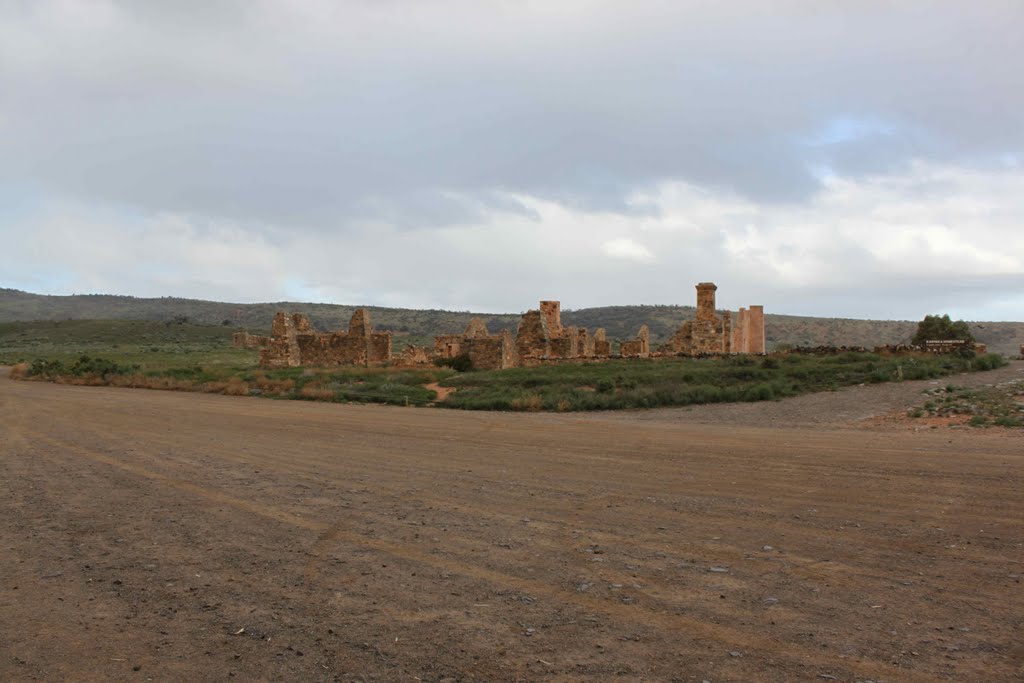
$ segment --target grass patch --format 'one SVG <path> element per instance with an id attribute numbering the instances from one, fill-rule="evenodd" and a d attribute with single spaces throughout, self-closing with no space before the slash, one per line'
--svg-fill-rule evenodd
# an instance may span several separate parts
<path id="1" fill-rule="evenodd" d="M 968 359 L 945 356 L 881 356 L 871 353 L 850 352 L 831 356 L 798 355 L 758 359 L 742 356 L 729 358 L 638 360 L 614 360 L 602 363 L 554 365 L 453 375 L 442 385 L 459 389 L 441 404 L 447 407 L 474 410 L 563 411 L 605 410 L 769 400 L 857 384 L 934 378 L 967 371 L 989 369 L 1006 365 L 1002 357 L 994 355 Z"/>
<path id="2" fill-rule="evenodd" d="M 364 402 L 422 406 L 436 401 L 436 393 L 423 385 L 435 383 L 458 390 L 441 403 L 447 407 L 478 410 L 551 411 L 606 410 L 726 402 L 772 400 L 815 391 L 832 390 L 853 384 L 936 378 L 965 371 L 991 369 L 1006 364 L 1000 355 L 967 358 L 948 356 L 887 356 L 850 352 L 831 356 L 791 355 L 756 358 L 744 356 L 713 359 L 613 360 L 602 363 L 556 365 L 495 371 L 458 372 L 445 366 L 418 369 L 380 368 L 258 368 L 258 351 L 231 347 L 232 327 L 127 320 L 107 321 L 71 321 L 0 324 L 0 364 L 16 365 L 14 376 L 78 383 L 257 396 L 280 399 Z"/>
<path id="3" fill-rule="evenodd" d="M 943 388 L 935 388 L 926 392 L 927 399 L 923 405 L 912 409 L 907 413 L 915 417 L 947 417 L 968 416 L 967 425 L 974 427 L 997 426 L 1007 428 L 1024 428 L 1024 383 L 1020 380 L 1012 380 L 997 385 L 975 389 L 967 389 L 950 384 Z"/>

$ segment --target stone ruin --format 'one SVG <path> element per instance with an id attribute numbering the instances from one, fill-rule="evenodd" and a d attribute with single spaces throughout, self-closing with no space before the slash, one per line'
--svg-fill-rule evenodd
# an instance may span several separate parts
<path id="1" fill-rule="evenodd" d="M 443 335 L 435 337 L 434 358 L 451 359 L 464 354 L 468 356 L 474 368 L 483 369 L 503 369 L 518 366 L 516 347 L 510 332 L 506 331 L 493 335 L 490 334 L 484 322 L 479 318 L 473 318 L 463 333 L 454 335 Z"/>
<path id="2" fill-rule="evenodd" d="M 392 361 L 392 332 L 373 332 L 368 311 L 361 308 L 353 314 L 347 332 L 319 333 L 313 329 L 305 315 L 278 312 L 273 321 L 271 335 L 267 344 L 260 349 L 260 366 L 271 368 L 306 366 L 377 365 Z"/>
<path id="3" fill-rule="evenodd" d="M 762 354 L 766 352 L 764 319 L 763 305 L 751 306 L 747 308 L 739 308 L 736 324 L 732 328 L 731 353 Z"/>
<path id="4" fill-rule="evenodd" d="M 347 332 L 321 333 L 314 331 L 305 315 L 280 312 L 275 315 L 270 338 L 241 332 L 234 335 L 235 346 L 260 349 L 260 366 L 268 367 L 360 365 L 367 366 L 393 362 L 397 365 L 414 367 L 466 355 L 475 369 L 502 369 L 563 361 L 594 361 L 613 357 L 612 344 L 602 327 L 591 335 L 586 328 L 563 326 L 559 301 L 547 300 L 523 314 L 514 337 L 508 330 L 492 335 L 481 318 L 473 318 L 462 333 L 435 336 L 433 349 L 410 345 L 396 358 L 392 358 L 392 332 L 373 332 L 367 309 L 358 309 L 353 315 Z M 684 322 L 666 343 L 652 352 L 650 330 L 646 324 L 641 326 L 635 338 L 620 342 L 619 356 L 623 358 L 647 358 L 665 356 L 697 356 L 742 353 L 764 354 L 765 350 L 764 315 L 762 305 L 740 309 L 736 324 L 732 325 L 732 313 L 718 315 L 715 308 L 716 284 L 707 282 L 697 284 L 697 309 L 695 318 Z"/>
<path id="5" fill-rule="evenodd" d="M 240 348 L 253 349 L 262 349 L 270 344 L 271 338 L 266 336 L 253 335 L 245 331 L 233 333 L 233 346 Z"/>
<path id="6" fill-rule="evenodd" d="M 637 336 L 634 340 L 625 340 L 620 343 L 620 355 L 624 358 L 647 358 L 651 356 L 650 341 L 650 334 L 648 326 L 644 323 L 639 330 Z"/>
<path id="7" fill-rule="evenodd" d="M 434 358 L 451 359 L 463 354 L 468 355 L 475 369 L 502 369 L 512 367 L 538 365 L 547 362 L 608 358 L 612 356 L 611 345 L 603 328 L 598 328 L 592 336 L 585 328 L 562 326 L 559 301 L 541 301 L 538 309 L 532 309 L 522 315 L 515 336 L 507 331 L 491 335 L 482 320 L 474 318 L 463 333 L 436 336 L 434 346 Z"/>
<path id="8" fill-rule="evenodd" d="M 538 361 L 559 358 L 575 358 L 581 356 L 581 345 L 585 354 L 592 347 L 585 329 L 572 327 L 564 327 L 561 322 L 560 301 L 541 301 L 538 309 L 528 310 L 521 318 L 516 335 L 516 349 L 521 361 L 525 362 Z"/>
<path id="9" fill-rule="evenodd" d="M 661 354 L 691 356 L 735 354 L 765 354 L 765 339 L 763 306 L 752 306 L 740 309 L 736 324 L 732 324 L 732 314 L 727 312 L 722 316 L 717 315 L 715 302 L 717 287 L 713 282 L 697 283 L 697 307 L 695 319 L 684 322 L 659 350 Z"/>

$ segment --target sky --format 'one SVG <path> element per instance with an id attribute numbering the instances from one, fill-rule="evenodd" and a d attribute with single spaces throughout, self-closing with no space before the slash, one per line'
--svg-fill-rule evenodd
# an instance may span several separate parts
<path id="1" fill-rule="evenodd" d="M 916 319 L 937 312 L 971 320 L 1024 320 L 1024 3 L 1019 0 L 691 1 L 479 0 L 0 0 L 0 286 L 47 294 L 106 293 L 248 302 L 289 300 L 493 312 L 521 312 L 542 299 L 560 299 L 565 310 L 614 304 L 694 304 L 696 282 L 715 281 L 722 309 L 761 304 L 767 312 L 849 318 Z"/>

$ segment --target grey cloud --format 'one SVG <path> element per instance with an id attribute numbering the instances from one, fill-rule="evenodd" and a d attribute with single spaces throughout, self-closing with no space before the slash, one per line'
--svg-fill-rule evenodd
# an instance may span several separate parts
<path id="1" fill-rule="evenodd" d="M 1019 3 L 932 3 L 784 4 L 771 13 L 755 4 L 723 10 L 706 3 L 643 3 L 599 6 L 591 13 L 535 16 L 524 10 L 483 10 L 469 3 L 310 3 L 306 14 L 290 15 L 275 3 L 207 2 L 115 5 L 123 21 L 107 42 L 49 46 L 47 57 L 0 70 L 5 136 L 0 178 L 27 177 L 43 187 L 83 198 L 314 228 L 361 218 L 369 206 L 386 207 L 379 218 L 429 225 L 467 221 L 467 207 L 440 194 L 451 191 L 483 197 L 497 189 L 553 199 L 583 208 L 630 211 L 625 198 L 635 189 L 669 177 L 736 191 L 760 201 L 798 201 L 818 188 L 810 167 L 821 163 L 848 175 L 884 171 L 914 158 L 954 161 L 1022 151 L 1023 75 L 1010 65 L 1024 62 L 1023 15 Z M 862 113 L 897 124 L 893 134 L 868 136 L 821 150 L 795 142 L 837 117 Z M 38 40 L 55 38 L 37 21 Z M 17 32 L 18 13 L 4 17 Z"/>

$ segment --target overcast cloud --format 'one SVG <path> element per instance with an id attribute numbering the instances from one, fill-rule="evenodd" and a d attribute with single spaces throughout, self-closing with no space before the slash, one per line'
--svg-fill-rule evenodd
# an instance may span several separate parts
<path id="1" fill-rule="evenodd" d="M 667 2 L 251 1 L 0 0 L 0 238 L 6 250 L 0 285 L 45 293 L 102 292 L 244 301 L 299 299 L 342 303 L 505 311 L 523 310 L 542 298 L 560 298 L 566 308 L 632 303 L 693 303 L 695 282 L 716 280 L 722 307 L 763 303 L 770 312 L 848 317 L 913 318 L 940 311 L 974 319 L 1024 319 L 1024 3 L 1013 1 Z"/>

